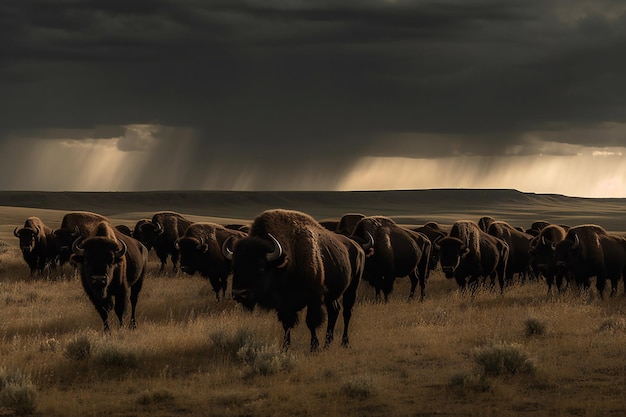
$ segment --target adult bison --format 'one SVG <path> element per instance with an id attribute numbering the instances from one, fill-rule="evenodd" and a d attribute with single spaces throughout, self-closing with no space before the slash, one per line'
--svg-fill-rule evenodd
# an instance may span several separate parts
<path id="1" fill-rule="evenodd" d="M 290 334 L 298 319 L 298 312 L 306 307 L 306 323 L 311 335 L 310 350 L 317 350 L 319 346 L 316 330 L 324 321 L 324 308 L 328 314 L 325 344 L 327 347 L 332 341 L 340 307 L 338 299 L 342 299 L 344 327 L 342 343 L 345 347 L 349 342 L 348 330 L 358 286 L 362 275 L 365 255 L 360 246 L 348 238 L 327 230 L 307 214 L 297 211 L 276 209 L 265 211 L 256 217 L 247 236 L 235 242 L 231 252 L 229 239 L 223 243 L 223 255 L 232 260 L 233 275 L 232 290 L 234 299 L 249 309 L 253 309 L 255 305 L 276 311 L 284 330 L 283 349 L 287 349 L 291 342 Z"/>
<path id="2" fill-rule="evenodd" d="M 364 214 L 358 213 L 346 213 L 340 218 L 339 222 L 335 231 L 340 234 L 348 236 L 352 235 L 357 225 L 360 220 L 366 217 Z"/>
<path id="3" fill-rule="evenodd" d="M 90 235 L 101 222 L 111 223 L 108 218 L 97 213 L 82 211 L 66 213 L 62 220 L 60 227 L 52 232 L 57 249 L 60 265 L 62 266 L 69 260 L 72 253 L 72 243 L 79 237 L 85 238 Z"/>
<path id="4" fill-rule="evenodd" d="M 585 289 L 590 288 L 590 278 L 596 276 L 596 288 L 600 297 L 602 297 L 607 278 L 612 283 L 611 293 L 614 294 L 617 290 L 618 281 L 626 274 L 626 238 L 609 233 L 599 225 L 581 225 L 569 229 L 564 239 L 556 245 L 554 258 L 557 266 L 563 273 L 569 273 L 574 282 Z"/>
<path id="5" fill-rule="evenodd" d="M 136 225 L 133 232 L 133 237 L 141 242 L 149 249 L 154 248 L 157 255 L 161 262 L 160 272 L 164 271 L 168 256 L 171 256 L 174 273 L 178 270 L 179 251 L 176 246 L 176 240 L 183 236 L 185 232 L 192 222 L 184 217 L 180 214 L 170 211 L 156 212 L 149 221 L 140 220 Z"/>
<path id="6" fill-rule="evenodd" d="M 486 233 L 487 233 L 489 229 L 490 225 L 496 221 L 493 217 L 489 216 L 484 216 L 479 219 L 478 223 L 479 229 Z"/>
<path id="7" fill-rule="evenodd" d="M 425 235 L 404 228 L 398 225 L 390 218 L 383 216 L 372 216 L 362 218 L 356 226 L 351 238 L 360 243 L 365 251 L 366 255 L 365 268 L 363 276 L 364 281 L 368 281 L 375 289 L 377 300 L 382 292 L 385 301 L 388 301 L 388 296 L 392 292 L 395 279 L 402 277 L 409 276 L 411 283 L 409 299 L 413 298 L 418 282 L 421 290 L 420 299 L 425 299 L 425 287 L 428 276 L 429 269 L 428 265 L 431 251 L 431 243 Z"/>
<path id="8" fill-rule="evenodd" d="M 246 236 L 244 232 L 230 229 L 216 223 L 198 222 L 190 225 L 183 236 L 177 240 L 176 245 L 180 252 L 180 270 L 192 276 L 196 271 L 203 277 L 208 279 L 219 301 L 221 296 L 225 296 L 227 285 L 227 280 L 232 270 L 230 261 L 222 254 L 222 245 L 229 238 L 239 239 Z"/>
<path id="9" fill-rule="evenodd" d="M 410 229 L 416 232 L 421 233 L 427 237 L 431 243 L 431 253 L 429 263 L 429 270 L 434 271 L 439 264 L 439 252 L 438 241 L 443 238 L 448 234 L 438 227 L 436 228 L 425 225 L 415 228 Z"/>
<path id="10" fill-rule="evenodd" d="M 505 274 L 505 282 L 511 284 L 514 274 L 518 274 L 523 282 L 527 274 L 532 274 L 533 272 L 530 267 L 530 249 L 533 236 L 518 229 L 503 221 L 495 221 L 489 226 L 488 233 L 505 242 L 509 248 L 509 252 Z"/>
<path id="11" fill-rule="evenodd" d="M 135 316 L 137 300 L 142 287 L 148 258 L 148 251 L 140 242 L 118 231 L 108 222 L 101 222 L 96 226 L 91 234 L 87 238 L 79 237 L 72 243 L 73 260 L 79 267 L 82 285 L 86 293 L 101 317 L 105 331 L 109 331 L 108 315 L 113 308 L 119 320 L 120 327 L 124 326 L 124 320 L 129 300 L 131 305 L 130 324 L 131 328 L 136 328 L 136 320 Z"/>
<path id="12" fill-rule="evenodd" d="M 474 291 L 478 286 L 479 277 L 490 277 L 492 288 L 495 284 L 495 278 L 498 277 L 501 293 L 504 288 L 504 280 L 509 249 L 507 244 L 499 239 L 482 231 L 474 221 L 457 221 L 452 227 L 448 236 L 439 240 L 440 262 L 443 271 L 447 279 L 455 278 L 459 287 L 463 289 L 468 285 Z"/>
<path id="13" fill-rule="evenodd" d="M 555 248 L 558 243 L 564 239 L 567 233 L 565 229 L 558 225 L 550 224 L 542 228 L 537 237 L 534 238 L 529 249 L 530 259 L 530 264 L 545 278 L 548 289 L 548 294 L 552 294 L 552 287 L 555 282 L 559 293 L 562 290 L 564 279 L 566 279 L 566 284 L 568 275 L 558 270 L 555 262 L 554 255 Z"/>
<path id="14" fill-rule="evenodd" d="M 25 220 L 23 227 L 16 227 L 13 235 L 19 239 L 19 244 L 22 254 L 24 260 L 30 268 L 30 277 L 34 276 L 36 272 L 42 274 L 49 260 L 48 237 L 51 233 L 51 228 L 45 225 L 41 219 L 37 217 L 30 217 Z"/>

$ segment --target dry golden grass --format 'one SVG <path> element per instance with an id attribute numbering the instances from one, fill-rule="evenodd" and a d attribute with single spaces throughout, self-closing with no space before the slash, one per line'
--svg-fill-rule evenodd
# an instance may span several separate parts
<path id="1" fill-rule="evenodd" d="M 345 349 L 338 343 L 318 353 L 308 353 L 309 335 L 303 319 L 292 334 L 293 346 L 286 355 L 278 350 L 283 331 L 274 314 L 261 311 L 248 313 L 230 300 L 217 302 L 207 281 L 197 276 L 159 274 L 154 256 L 138 305 L 138 327 L 135 331 L 113 327 L 111 334 L 103 334 L 101 321 L 69 268 L 64 279 L 30 278 L 11 236 L 8 245 L 0 245 L 0 415 L 29 414 L 44 416 L 412 416 L 621 416 L 626 415 L 626 318 L 623 295 L 602 300 L 570 291 L 562 296 L 547 297 L 545 282 L 533 282 L 508 288 L 503 296 L 483 289 L 473 297 L 457 292 L 455 284 L 436 272 L 428 283 L 426 301 L 407 303 L 408 279 L 399 279 L 388 304 L 375 303 L 372 289 L 365 283 L 361 286 L 351 325 L 351 348 Z M 0 214 L 12 225 L 35 213 L 2 210 Z M 2 380 L 11 382 L 13 403 L 3 395 Z"/>

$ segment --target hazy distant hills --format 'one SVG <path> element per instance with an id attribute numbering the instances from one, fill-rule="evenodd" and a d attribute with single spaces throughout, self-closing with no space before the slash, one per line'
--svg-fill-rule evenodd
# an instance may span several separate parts
<path id="1" fill-rule="evenodd" d="M 150 213 L 163 210 L 171 210 L 198 216 L 250 219 L 262 211 L 271 208 L 284 208 L 304 211 L 319 219 L 336 218 L 347 212 L 360 212 L 367 215 L 388 215 L 402 223 L 421 224 L 430 221 L 449 223 L 461 219 L 475 220 L 486 214 L 524 227 L 538 219 L 567 224 L 597 223 L 611 230 L 626 230 L 626 199 L 592 199 L 567 197 L 560 195 L 525 193 L 513 190 L 436 189 L 432 190 L 326 192 L 320 191 L 246 192 L 232 191 L 161 191 L 139 192 L 50 192 L 8 191 L 0 192 L 0 206 L 33 208 L 71 211 L 82 210 L 93 211 L 110 216 L 125 213 L 143 212 Z"/>

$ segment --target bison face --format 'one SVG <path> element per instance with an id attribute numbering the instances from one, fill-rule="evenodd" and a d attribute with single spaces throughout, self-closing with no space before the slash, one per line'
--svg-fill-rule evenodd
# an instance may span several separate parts
<path id="1" fill-rule="evenodd" d="M 224 256 L 232 261 L 233 280 L 232 289 L 233 298 L 249 310 L 253 309 L 257 303 L 266 308 L 276 307 L 278 293 L 276 283 L 285 259 L 281 245 L 272 235 L 268 235 L 268 239 L 257 237 L 251 237 L 243 238 L 237 241 L 232 252 L 228 247 L 228 240 L 224 242 L 223 248 Z"/>
<path id="2" fill-rule="evenodd" d="M 62 229 L 55 230 L 53 234 L 55 243 L 57 247 L 57 252 L 61 261 L 68 261 L 72 253 L 72 246 L 75 240 L 80 236 L 80 232 L 78 228 L 73 229 L 67 228 L 60 228 Z"/>
<path id="3" fill-rule="evenodd" d="M 153 249 L 157 237 L 163 233 L 163 227 L 158 223 L 153 223 L 150 221 L 144 220 L 140 220 L 136 225 L 132 233 L 132 237 L 139 241 L 149 250 Z"/>
<path id="4" fill-rule="evenodd" d="M 16 228 L 14 232 L 14 235 L 19 238 L 19 242 L 20 248 L 23 253 L 29 253 L 33 251 L 35 246 L 36 240 L 37 235 L 35 230 L 30 228 L 23 228 L 19 230 Z"/>
<path id="5" fill-rule="evenodd" d="M 575 234 L 574 240 L 566 239 L 556 244 L 554 252 L 554 261 L 559 271 L 563 272 L 570 268 L 575 267 L 580 249 L 580 242 Z"/>
<path id="6" fill-rule="evenodd" d="M 466 257 L 469 252 L 469 248 L 459 239 L 451 237 L 440 239 L 438 246 L 440 264 L 445 275 L 449 279 L 454 278 L 456 271 L 464 257 Z"/>
<path id="7" fill-rule="evenodd" d="M 529 253 L 531 256 L 533 263 L 542 271 L 546 270 L 554 265 L 555 253 L 556 244 L 548 240 L 543 237 L 538 238 L 534 245 L 530 247 Z"/>
<path id="8" fill-rule="evenodd" d="M 199 240 L 195 238 L 184 237 L 177 240 L 175 245 L 180 253 L 180 270 L 192 276 L 201 267 L 203 260 L 203 258 L 207 250 L 207 246 L 203 240 Z"/>
<path id="9" fill-rule="evenodd" d="M 74 254 L 73 259 L 79 267 L 83 283 L 86 289 L 94 295 L 101 298 L 106 298 L 108 295 L 108 289 L 115 275 L 115 270 L 122 261 L 127 248 L 123 241 L 118 241 L 105 237 L 95 237 L 86 240 L 83 244 L 82 238 L 77 239 L 73 244 L 72 249 Z"/>

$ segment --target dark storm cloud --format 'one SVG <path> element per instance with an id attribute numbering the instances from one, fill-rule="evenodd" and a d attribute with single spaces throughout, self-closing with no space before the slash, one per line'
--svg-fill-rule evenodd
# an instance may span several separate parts
<path id="1" fill-rule="evenodd" d="M 528 140 L 527 132 L 541 132 L 549 141 L 600 146 L 625 146 L 624 136 L 606 133 L 599 124 L 625 122 L 626 64 L 626 15 L 619 2 L 606 1 L 482 0 L 458 1 L 337 1 L 324 4 L 318 1 L 76 0 L 3 0 L 0 4 L 0 123 L 4 136 L 14 136 L 24 129 L 93 129 L 97 126 L 148 124 L 196 129 L 193 151 L 188 154 L 185 175 L 193 179 L 202 165 L 229 158 L 239 161 L 269 163 L 268 177 L 297 171 L 302 161 L 323 160 L 328 172 L 345 169 L 362 154 L 384 156 L 498 155 L 539 152 L 541 147 Z M 161 150 L 152 160 L 166 160 L 174 139 L 153 144 L 150 139 L 127 136 L 117 146 L 123 150 Z M 574 132 L 576 128 L 595 132 L 593 137 Z M 554 133 L 570 129 L 567 137 Z"/>

